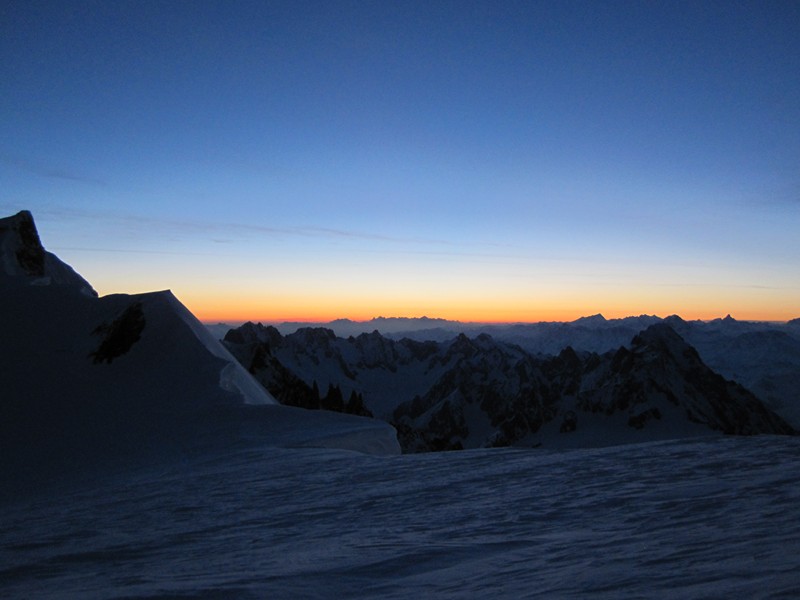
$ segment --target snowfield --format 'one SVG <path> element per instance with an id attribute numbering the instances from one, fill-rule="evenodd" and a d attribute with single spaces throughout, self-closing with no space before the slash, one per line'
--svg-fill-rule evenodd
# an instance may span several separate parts
<path id="1" fill-rule="evenodd" d="M 193 456 L 117 473 L 64 479 L 41 493 L 4 504 L 0 528 L 0 596 L 11 598 L 144 598 L 167 597 L 250 598 L 796 598 L 800 593 L 800 439 L 782 436 L 688 440 L 564 451 L 493 449 L 397 456 L 373 456 L 339 450 L 286 449 L 257 446 Z"/>

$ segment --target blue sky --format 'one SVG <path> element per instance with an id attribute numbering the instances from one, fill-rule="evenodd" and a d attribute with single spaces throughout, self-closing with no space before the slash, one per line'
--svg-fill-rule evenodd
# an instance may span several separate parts
<path id="1" fill-rule="evenodd" d="M 567 319 L 600 311 L 609 316 L 644 313 L 783 319 L 800 315 L 800 4 L 792 2 L 10 2 L 0 7 L 0 118 L 0 211 L 32 210 L 46 244 L 105 293 L 170 288 L 202 318 L 302 319 L 424 314 L 469 320 Z"/>

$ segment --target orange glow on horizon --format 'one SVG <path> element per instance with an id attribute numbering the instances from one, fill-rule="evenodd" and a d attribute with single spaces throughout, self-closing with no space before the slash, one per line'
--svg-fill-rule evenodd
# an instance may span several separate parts
<path id="1" fill-rule="evenodd" d="M 340 304 L 317 305 L 301 302 L 294 305 L 276 304 L 269 306 L 255 302 L 243 302 L 234 304 L 206 302 L 198 299 L 182 299 L 199 320 L 208 323 L 242 323 L 247 321 L 267 323 L 295 322 L 300 323 L 323 323 L 345 318 L 357 322 L 366 322 L 378 317 L 393 317 L 442 319 L 467 323 L 504 324 L 508 323 L 569 322 L 582 317 L 601 314 L 607 319 L 617 319 L 631 316 L 650 315 L 665 317 L 676 314 L 685 320 L 699 320 L 706 321 L 730 315 L 737 320 L 784 322 L 799 316 L 800 311 L 777 310 L 773 307 L 736 307 L 717 309 L 702 307 L 683 307 L 649 310 L 630 308 L 575 306 L 557 308 L 545 306 L 512 307 L 456 305 L 449 308 L 434 306 L 423 308 L 416 306 L 383 306 L 368 308 L 353 304 L 349 306 Z"/>
<path id="2" fill-rule="evenodd" d="M 794 289 L 765 289 L 753 287 L 679 286 L 634 285 L 630 286 L 593 285 L 580 282 L 557 284 L 538 281 L 534 284 L 516 287 L 482 284 L 432 286 L 403 284 L 374 286 L 251 286 L 246 288 L 220 287 L 211 288 L 192 282 L 189 286 L 173 288 L 175 295 L 203 322 L 241 323 L 248 321 L 267 323 L 298 322 L 324 323 L 341 318 L 363 323 L 377 317 L 426 317 L 472 323 L 506 323 L 567 322 L 600 313 L 608 320 L 643 315 L 655 315 L 663 318 L 676 314 L 686 320 L 711 320 L 729 315 L 738 320 L 784 322 L 800 316 L 800 297 Z"/>
<path id="3" fill-rule="evenodd" d="M 704 273 L 665 272 L 650 281 L 645 273 L 634 272 L 600 277 L 565 275 L 556 270 L 521 272 L 505 268 L 466 268 L 440 269 L 438 264 L 421 264 L 418 269 L 400 265 L 352 274 L 348 269 L 315 265 L 308 274 L 298 265 L 284 265 L 282 271 L 267 275 L 219 267 L 214 277 L 203 276 L 208 269 L 185 266 L 176 279 L 173 272 L 147 268 L 138 276 L 122 270 L 124 277 L 107 278 L 97 289 L 101 293 L 130 293 L 169 288 L 201 321 L 231 323 L 327 322 L 341 318 L 363 323 L 377 317 L 426 317 L 473 323 L 567 322 L 600 313 L 608 320 L 646 314 L 664 317 L 676 314 L 687 320 L 709 320 L 729 315 L 738 320 L 784 322 L 800 316 L 800 286 L 764 276 L 765 285 L 740 284 L 735 275 L 723 272 L 714 277 Z"/>

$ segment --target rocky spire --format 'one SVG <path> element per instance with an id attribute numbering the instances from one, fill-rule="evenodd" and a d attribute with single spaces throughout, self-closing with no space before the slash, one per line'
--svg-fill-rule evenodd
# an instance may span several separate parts
<path id="1" fill-rule="evenodd" d="M 0 280 L 7 284 L 21 284 L 71 286 L 88 295 L 96 296 L 97 294 L 88 282 L 79 275 L 68 265 L 46 250 L 42 244 L 32 214 L 26 209 L 12 216 L 0 218 Z"/>

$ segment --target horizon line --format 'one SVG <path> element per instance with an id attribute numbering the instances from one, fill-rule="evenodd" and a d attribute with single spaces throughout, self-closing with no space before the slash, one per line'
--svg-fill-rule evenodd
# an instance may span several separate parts
<path id="1" fill-rule="evenodd" d="M 274 319 L 276 318 L 262 319 L 254 318 L 248 319 L 198 318 L 204 325 L 223 325 L 240 326 L 248 322 L 265 325 L 326 325 L 338 322 L 345 322 L 362 325 L 378 321 L 438 321 L 450 324 L 476 326 L 529 325 L 547 323 L 574 323 L 578 321 L 599 317 L 606 321 L 617 321 L 647 317 L 665 320 L 670 317 L 677 317 L 686 322 L 700 322 L 709 323 L 715 321 L 728 319 L 743 323 L 764 323 L 787 324 L 800 318 L 780 319 L 759 318 L 753 319 L 737 318 L 728 313 L 723 316 L 717 316 L 709 318 L 686 318 L 677 313 L 672 313 L 664 317 L 654 314 L 643 313 L 636 315 L 628 315 L 624 317 L 605 317 L 601 312 L 567 320 L 470 320 L 448 319 L 440 317 L 429 317 L 425 315 L 419 317 L 397 316 L 386 317 L 382 316 L 372 317 L 368 319 L 354 319 L 346 317 L 339 317 L 331 319 L 295 318 Z"/>

